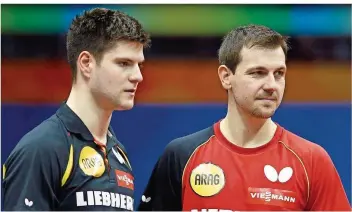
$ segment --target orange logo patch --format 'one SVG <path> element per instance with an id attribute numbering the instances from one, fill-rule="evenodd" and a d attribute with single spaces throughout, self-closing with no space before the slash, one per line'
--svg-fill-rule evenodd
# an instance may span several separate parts
<path id="1" fill-rule="evenodd" d="M 127 188 L 133 190 L 134 190 L 134 182 L 133 184 L 134 177 L 130 174 L 126 172 L 118 170 L 115 170 L 116 178 L 116 179 L 118 186 Z"/>

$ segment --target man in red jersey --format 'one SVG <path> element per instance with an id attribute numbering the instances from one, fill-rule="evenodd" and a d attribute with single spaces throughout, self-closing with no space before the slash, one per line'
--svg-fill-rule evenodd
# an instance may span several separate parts
<path id="1" fill-rule="evenodd" d="M 228 111 L 226 117 L 208 128 L 184 137 L 176 139 L 168 144 L 165 151 L 156 164 L 139 206 L 139 210 L 162 210 L 166 211 L 177 210 L 200 211 L 283 210 L 299 211 L 304 210 L 341 210 L 350 211 L 351 208 L 339 176 L 327 152 L 320 146 L 304 139 L 290 132 L 271 120 L 271 118 L 280 104 L 284 95 L 285 85 L 287 50 L 287 40 L 278 33 L 264 26 L 251 25 L 237 28 L 228 33 L 223 41 L 219 51 L 219 62 L 218 75 L 223 87 L 228 93 Z"/>

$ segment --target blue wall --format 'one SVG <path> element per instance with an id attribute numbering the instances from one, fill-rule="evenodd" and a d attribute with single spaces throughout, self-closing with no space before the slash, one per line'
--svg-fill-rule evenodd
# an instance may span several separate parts
<path id="1" fill-rule="evenodd" d="M 225 115 L 226 111 L 225 105 L 140 105 L 129 111 L 115 113 L 112 121 L 112 125 L 118 138 L 126 146 L 135 174 L 136 206 L 148 179 L 154 164 L 168 142 L 177 137 L 185 135 L 209 126 Z M 349 199 L 351 199 L 351 108 L 349 104 L 327 104 L 323 105 L 313 104 L 288 104 L 282 105 L 275 115 L 274 120 L 287 129 L 319 144 L 325 148 L 330 155 L 341 177 Z M 20 138 L 28 131 L 55 112 L 59 105 L 43 106 L 34 105 L 32 106 L 14 105 L 2 104 L 2 133 L 1 160 L 5 160 Z"/>

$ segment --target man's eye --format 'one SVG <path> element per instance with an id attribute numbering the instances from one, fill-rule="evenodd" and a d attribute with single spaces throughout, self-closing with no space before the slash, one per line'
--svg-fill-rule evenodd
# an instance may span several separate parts
<path id="1" fill-rule="evenodd" d="M 129 65 L 129 63 L 127 62 L 121 62 L 117 63 L 122 67 L 125 67 Z"/>
<path id="2" fill-rule="evenodd" d="M 251 75 L 255 75 L 260 76 L 266 74 L 262 71 L 254 71 L 256 72 L 252 72 Z"/>
<path id="3" fill-rule="evenodd" d="M 273 74 L 277 77 L 280 77 L 284 75 L 284 72 L 282 71 L 277 71 Z"/>

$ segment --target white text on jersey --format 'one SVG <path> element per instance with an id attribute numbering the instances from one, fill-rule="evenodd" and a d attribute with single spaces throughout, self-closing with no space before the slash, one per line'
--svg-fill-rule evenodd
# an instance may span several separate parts
<path id="1" fill-rule="evenodd" d="M 133 205 L 134 199 L 131 197 L 126 195 L 101 191 L 89 191 L 85 192 L 76 192 L 76 202 L 78 207 L 83 206 L 88 206 L 99 205 L 124 209 L 133 211 Z"/>

